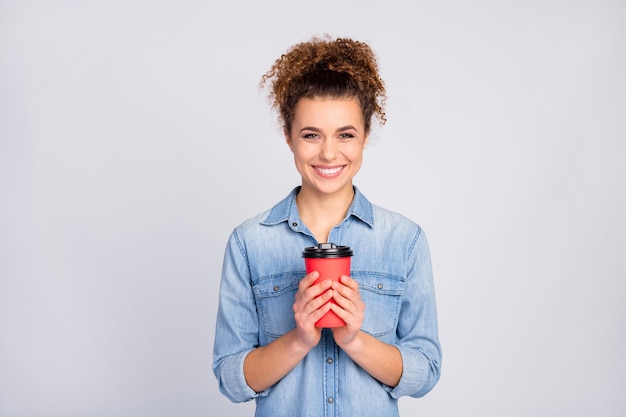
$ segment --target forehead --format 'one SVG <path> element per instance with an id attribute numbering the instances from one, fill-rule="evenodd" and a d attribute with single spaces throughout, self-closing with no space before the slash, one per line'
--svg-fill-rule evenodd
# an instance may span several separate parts
<path id="1" fill-rule="evenodd" d="M 327 127 L 351 125 L 357 125 L 362 128 L 364 123 L 362 111 L 358 99 L 353 97 L 344 97 L 340 98 L 330 97 L 315 97 L 313 98 L 303 98 L 299 100 L 295 107 L 293 123 L 298 124 L 313 125 L 317 127 Z"/>

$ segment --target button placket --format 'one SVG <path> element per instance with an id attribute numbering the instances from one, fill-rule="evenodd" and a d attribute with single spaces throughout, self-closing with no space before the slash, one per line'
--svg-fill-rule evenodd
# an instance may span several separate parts
<path id="1" fill-rule="evenodd" d="M 337 379 L 337 369 L 336 358 L 338 353 L 338 349 L 335 343 L 330 329 L 324 329 L 322 334 L 323 348 L 323 354 L 325 358 L 326 365 L 324 368 L 324 394 L 326 399 L 325 410 L 325 416 L 332 417 L 336 415 L 336 399 L 337 389 L 336 385 Z"/>

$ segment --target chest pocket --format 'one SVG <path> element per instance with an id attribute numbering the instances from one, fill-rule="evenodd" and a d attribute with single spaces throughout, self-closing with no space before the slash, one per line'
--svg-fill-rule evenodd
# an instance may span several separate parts
<path id="1" fill-rule="evenodd" d="M 369 272 L 357 272 L 353 271 L 353 278 L 359 283 L 361 299 L 366 304 L 365 314 L 362 326 L 362 330 L 374 336 L 379 337 L 394 333 L 398 323 L 398 317 L 400 310 L 401 296 L 404 290 L 404 280 L 399 277 Z"/>
<path id="2" fill-rule="evenodd" d="M 293 309 L 293 305 L 299 282 L 304 276 L 304 274 L 290 273 L 261 278 L 258 282 L 253 283 L 252 287 L 255 297 L 260 321 L 267 336 L 274 338 L 281 336 L 286 333 L 295 328 L 295 322 Z"/>

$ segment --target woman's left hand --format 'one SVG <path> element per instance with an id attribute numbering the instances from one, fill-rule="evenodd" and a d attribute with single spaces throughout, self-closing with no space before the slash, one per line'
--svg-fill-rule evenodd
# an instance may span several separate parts
<path id="1" fill-rule="evenodd" d="M 331 305 L 331 309 L 347 324 L 342 327 L 333 328 L 333 334 L 335 341 L 340 347 L 348 344 L 354 340 L 360 331 L 364 316 L 365 306 L 360 296 L 358 283 L 349 276 L 340 276 L 340 282 L 333 282 L 332 286 L 333 292 L 333 298 L 336 303 Z"/>

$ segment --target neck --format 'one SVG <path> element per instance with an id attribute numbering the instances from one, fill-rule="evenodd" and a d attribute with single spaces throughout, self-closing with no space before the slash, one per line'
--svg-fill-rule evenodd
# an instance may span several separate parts
<path id="1" fill-rule="evenodd" d="M 330 230 L 341 222 L 345 217 L 354 197 L 354 190 L 351 186 L 332 194 L 321 194 L 312 192 L 304 187 L 300 191 L 296 197 L 296 201 L 301 219 L 314 234 L 319 243 L 327 241 Z"/>

